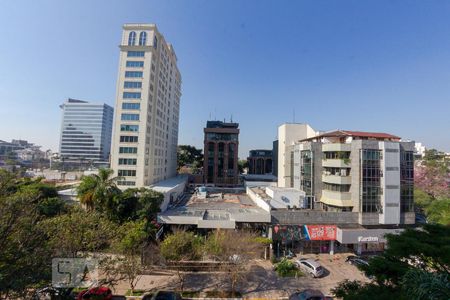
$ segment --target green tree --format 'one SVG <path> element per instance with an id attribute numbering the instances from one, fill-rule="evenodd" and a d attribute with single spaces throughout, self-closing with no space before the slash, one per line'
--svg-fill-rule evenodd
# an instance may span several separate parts
<path id="1" fill-rule="evenodd" d="M 49 282 L 51 274 L 50 264 L 51 260 L 51 250 L 47 242 L 45 233 L 39 225 L 48 218 L 47 210 L 43 209 L 53 198 L 45 198 L 45 195 L 53 195 L 51 188 L 43 185 L 38 181 L 20 179 L 16 175 L 0 171 L 0 299 L 9 298 L 29 298 L 32 288 Z"/>
<path id="2" fill-rule="evenodd" d="M 129 221 L 142 220 L 144 219 L 148 221 L 155 220 L 158 212 L 160 212 L 160 207 L 164 199 L 164 195 L 163 194 L 147 188 L 131 188 L 119 193 L 115 194 L 113 199 L 109 206 L 103 208 L 102 211 L 106 212 L 108 218 L 116 222 L 121 223 Z"/>
<path id="3" fill-rule="evenodd" d="M 424 299 L 419 297 L 411 297 L 411 286 L 415 284 L 422 279 L 427 279 L 424 285 L 429 291 L 433 291 L 443 281 L 442 278 L 448 278 L 450 270 L 450 227 L 437 224 L 426 224 L 419 230 L 407 229 L 398 235 L 390 234 L 386 235 L 387 242 L 389 246 L 384 253 L 369 260 L 369 265 L 360 267 L 366 274 L 374 277 L 374 281 L 370 283 L 364 284 L 355 281 L 351 282 L 347 281 L 341 283 L 332 291 L 336 296 L 345 299 L 378 299 L 371 295 L 376 295 L 383 299 Z M 387 295 L 382 298 L 381 295 Z"/>
<path id="4" fill-rule="evenodd" d="M 142 257 L 145 247 L 148 246 L 148 235 L 145 229 L 146 225 L 144 220 L 134 222 L 127 222 L 120 227 L 118 231 L 118 238 L 115 243 L 114 249 L 119 253 L 115 260 L 114 264 L 118 273 L 122 274 L 124 279 L 128 282 L 131 291 L 131 295 L 133 295 L 136 285 L 142 276 L 143 272 L 145 268 Z"/>
<path id="5" fill-rule="evenodd" d="M 202 150 L 189 145 L 179 145 L 177 149 L 177 153 L 178 169 L 178 171 L 181 167 L 189 165 L 194 168 L 198 168 L 202 167 L 203 163 L 203 157 Z"/>
<path id="6" fill-rule="evenodd" d="M 248 169 L 249 165 L 248 166 L 248 161 L 246 160 L 238 160 L 238 165 L 239 173 L 244 173 L 244 170 L 247 169 Z"/>
<path id="7" fill-rule="evenodd" d="M 402 282 L 402 286 L 403 292 L 407 297 L 409 299 L 425 300 L 432 299 L 450 299 L 450 279 L 448 275 L 440 273 L 432 272 L 427 272 L 423 270 L 419 269 L 414 269 L 407 272 L 404 276 Z"/>
<path id="8" fill-rule="evenodd" d="M 185 231 L 176 231 L 172 234 L 167 236 L 161 244 L 160 249 L 162 257 L 168 261 L 173 262 L 180 264 L 180 262 L 185 261 L 199 260 L 201 257 L 202 239 L 199 237 L 194 235 L 194 233 Z M 175 265 L 180 286 L 180 290 L 183 291 L 184 287 L 185 278 L 180 265 Z"/>
<path id="9" fill-rule="evenodd" d="M 92 210 L 96 207 L 103 207 L 112 205 L 111 203 L 115 195 L 121 192 L 117 187 L 116 183 L 121 177 L 111 177 L 114 172 L 112 169 L 99 169 L 98 174 L 94 174 L 82 177 L 81 183 L 77 188 L 77 193 L 81 203 L 85 205 L 89 209 L 87 210 Z"/>
<path id="10" fill-rule="evenodd" d="M 68 257 L 78 257 L 83 256 L 88 252 L 96 252 L 107 249 L 111 246 L 111 243 L 117 235 L 118 226 L 105 218 L 100 214 L 94 211 L 89 213 L 81 209 L 75 208 L 68 213 L 45 220 L 40 225 L 47 236 L 48 243 L 51 248 L 55 256 Z"/>

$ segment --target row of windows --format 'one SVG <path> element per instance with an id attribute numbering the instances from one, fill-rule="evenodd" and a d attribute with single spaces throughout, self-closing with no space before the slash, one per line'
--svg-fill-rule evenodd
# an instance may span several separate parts
<path id="1" fill-rule="evenodd" d="M 133 31 L 129 33 L 128 41 L 128 45 L 133 46 L 135 45 L 136 37 L 136 32 Z M 146 32 L 141 32 L 139 36 L 139 45 L 142 46 L 146 44 L 147 34 Z"/>
<path id="2" fill-rule="evenodd" d="M 131 125 L 125 124 L 121 124 L 121 129 L 119 130 L 123 131 L 132 132 L 137 132 L 139 130 L 139 126 L 137 125 Z"/>
<path id="3" fill-rule="evenodd" d="M 143 76 L 143 72 L 139 71 L 126 71 L 125 73 L 125 77 L 128 78 L 142 78 Z"/>
<path id="4" fill-rule="evenodd" d="M 140 108 L 140 103 L 131 103 L 126 102 L 122 103 L 122 109 L 126 109 L 139 110 Z"/>
<path id="5" fill-rule="evenodd" d="M 119 147 L 119 153 L 124 154 L 136 154 L 137 152 L 137 147 Z"/>
<path id="6" fill-rule="evenodd" d="M 325 190 L 341 192 L 349 192 L 350 190 L 350 185 L 348 185 L 344 184 L 344 185 L 337 184 L 325 183 L 324 181 L 323 185 L 323 189 Z"/>
<path id="7" fill-rule="evenodd" d="M 127 57 L 143 57 L 145 56 L 145 52 L 143 51 L 128 51 L 127 53 Z"/>
<path id="8" fill-rule="evenodd" d="M 136 136 L 120 136 L 120 142 L 133 143 L 137 143 L 138 141 L 138 137 Z"/>
<path id="9" fill-rule="evenodd" d="M 124 84 L 124 88 L 140 88 L 142 87 L 142 83 L 141 82 L 129 81 L 125 81 Z"/>
<path id="10" fill-rule="evenodd" d="M 144 62 L 142 61 L 126 61 L 126 67 L 142 67 L 144 66 Z"/>
<path id="11" fill-rule="evenodd" d="M 130 121 L 139 121 L 139 114 L 121 114 L 121 120 Z"/>
<path id="12" fill-rule="evenodd" d="M 136 176 L 136 170 L 118 170 L 118 176 L 122 177 L 125 176 Z"/>
<path id="13" fill-rule="evenodd" d="M 136 165 L 137 161 L 137 159 L 133 158 L 119 158 L 119 165 Z"/>
<path id="14" fill-rule="evenodd" d="M 136 182 L 134 181 L 117 181 L 117 185 L 122 186 L 135 186 L 136 184 Z"/>
<path id="15" fill-rule="evenodd" d="M 346 151 L 326 151 L 328 152 L 324 152 L 324 158 L 327 159 L 349 159 L 350 157 L 350 152 Z"/>
<path id="16" fill-rule="evenodd" d="M 139 92 L 123 92 L 123 98 L 126 99 L 140 99 L 141 97 L 141 93 Z"/>

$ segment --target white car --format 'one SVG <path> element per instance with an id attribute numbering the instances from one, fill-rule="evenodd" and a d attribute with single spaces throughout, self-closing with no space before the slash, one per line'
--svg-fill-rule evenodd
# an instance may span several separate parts
<path id="1" fill-rule="evenodd" d="M 306 272 L 308 274 L 315 278 L 320 277 L 324 274 L 324 270 L 322 266 L 317 261 L 310 259 L 300 259 L 295 261 L 296 265 L 302 270 Z"/>

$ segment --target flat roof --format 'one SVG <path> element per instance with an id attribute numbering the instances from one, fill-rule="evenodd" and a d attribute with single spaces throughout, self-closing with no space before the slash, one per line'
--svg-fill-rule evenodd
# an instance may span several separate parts
<path id="1" fill-rule="evenodd" d="M 188 179 L 188 175 L 186 174 L 182 174 L 163 180 L 149 186 L 149 188 L 162 193 L 168 192 L 176 187 L 181 184 L 185 183 Z"/>
<path id="2" fill-rule="evenodd" d="M 336 130 L 332 131 L 326 132 L 316 136 L 301 140 L 302 141 L 306 141 L 313 140 L 318 138 L 327 137 L 351 137 L 370 138 L 385 139 L 389 139 L 400 140 L 401 138 L 397 136 L 391 134 L 379 132 L 367 132 L 359 131 L 339 130 Z"/>
<path id="3" fill-rule="evenodd" d="M 193 193 L 185 205 L 169 209 L 164 212 L 158 214 L 158 221 L 162 223 L 171 224 L 175 224 L 196 225 L 202 228 L 234 228 L 236 222 L 251 223 L 270 223 L 271 219 L 270 213 L 257 206 L 246 194 L 242 193 L 237 194 L 227 193 L 212 193 L 206 198 L 202 198 Z"/>

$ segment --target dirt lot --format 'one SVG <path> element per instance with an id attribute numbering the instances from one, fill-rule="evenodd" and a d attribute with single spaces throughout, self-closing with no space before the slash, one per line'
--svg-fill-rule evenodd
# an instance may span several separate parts
<path id="1" fill-rule="evenodd" d="M 336 286 L 337 283 L 346 279 L 355 280 L 367 281 L 367 279 L 356 267 L 345 262 L 345 258 L 351 253 L 346 254 L 336 254 L 333 256 L 327 254 L 313 255 L 303 255 L 302 258 L 311 258 L 319 261 L 326 271 L 324 276 L 320 278 L 313 278 L 309 276 L 305 276 L 297 278 L 279 278 L 272 269 L 272 265 L 270 261 L 259 260 L 254 262 L 245 278 L 241 282 L 239 289 L 246 297 L 258 298 L 275 299 L 279 297 L 286 297 L 295 291 L 310 288 L 320 290 L 327 295 L 330 295 L 330 289 Z M 186 275 L 185 290 L 228 290 L 228 280 L 224 274 L 216 273 L 190 273 Z M 178 289 L 178 277 L 172 274 L 167 273 L 158 275 L 144 275 L 138 283 L 137 289 Z M 126 283 L 121 283 L 116 289 L 116 293 L 124 293 L 128 288 Z"/>

